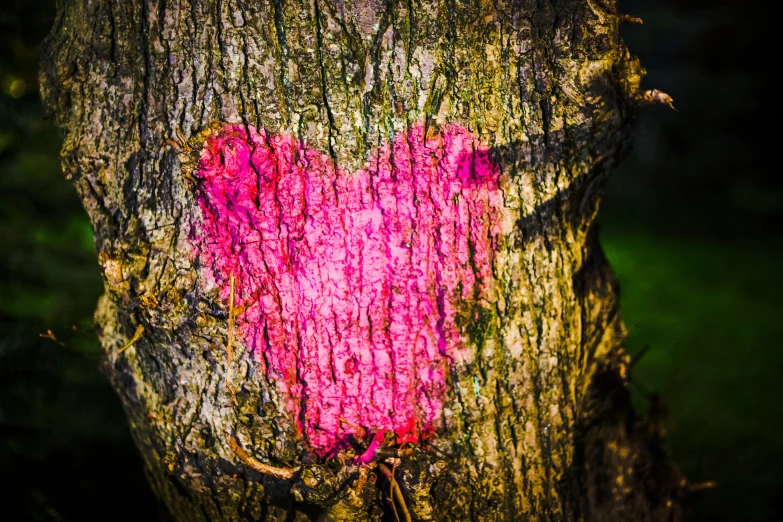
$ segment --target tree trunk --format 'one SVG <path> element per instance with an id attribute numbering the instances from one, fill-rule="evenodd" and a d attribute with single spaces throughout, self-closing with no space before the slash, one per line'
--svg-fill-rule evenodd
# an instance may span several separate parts
<path id="1" fill-rule="evenodd" d="M 106 289 L 96 311 L 107 374 L 122 399 L 151 484 L 177 520 L 672 520 L 680 518 L 681 478 L 659 447 L 656 431 L 633 419 L 626 389 L 629 368 L 618 311 L 617 287 L 598 244 L 595 217 L 605 172 L 627 146 L 642 70 L 618 37 L 619 18 L 613 0 L 466 1 L 296 0 L 62 0 L 54 30 L 45 44 L 41 95 L 64 132 L 63 165 L 91 217 Z"/>

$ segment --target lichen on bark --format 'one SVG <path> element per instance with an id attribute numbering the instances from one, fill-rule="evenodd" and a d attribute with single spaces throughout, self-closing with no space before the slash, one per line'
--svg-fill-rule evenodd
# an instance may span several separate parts
<path id="1" fill-rule="evenodd" d="M 594 222 L 605 173 L 628 145 L 641 69 L 620 40 L 615 3 L 607 0 L 504 1 L 244 0 L 63 0 L 44 53 L 41 81 L 43 99 L 63 131 L 63 168 L 77 187 L 93 224 L 106 286 L 96 314 L 105 351 L 104 369 L 121 397 L 154 489 L 178 520 L 376 520 L 391 516 L 390 481 L 378 466 L 388 458 L 400 458 L 392 475 L 414 520 L 670 520 L 680 515 L 680 479 L 653 435 L 633 419 L 626 393 L 628 359 L 622 350 L 623 328 L 618 313 L 617 288 L 599 246 Z M 200 150 L 202 133 L 218 122 L 291 139 L 321 154 L 336 172 L 355 172 L 371 162 L 376 151 L 420 125 L 425 136 L 437 136 L 457 123 L 488 149 L 501 195 L 498 239 L 489 260 L 474 261 L 473 270 L 492 274 L 488 295 L 456 312 L 455 325 L 464 327 L 464 353 L 449 363 L 439 429 L 411 447 L 384 440 L 369 465 L 344 452 L 330 460 L 307 449 L 285 396 L 239 336 L 230 373 L 226 366 L 230 308 L 218 285 L 209 285 L 191 240 L 203 224 L 197 196 L 203 180 L 187 169 L 172 142 L 180 134 Z M 295 471 L 290 481 L 259 472 L 250 461 Z M 144 333 L 128 350 L 118 353 L 141 325 Z M 248 453 L 244 460 L 232 448 L 232 440 Z M 225 393 L 229 372 L 236 394 Z M 356 441 L 360 453 L 371 441 Z"/>

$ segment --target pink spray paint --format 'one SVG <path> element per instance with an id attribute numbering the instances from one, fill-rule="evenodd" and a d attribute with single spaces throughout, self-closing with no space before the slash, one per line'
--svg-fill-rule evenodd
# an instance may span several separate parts
<path id="1" fill-rule="evenodd" d="M 197 196 L 203 220 L 195 244 L 201 262 L 221 287 L 221 298 L 228 300 L 230 274 L 235 276 L 239 335 L 282 393 L 309 446 L 321 456 L 338 447 L 360 426 L 372 433 L 394 430 L 398 442 L 415 441 L 432 433 L 441 418 L 450 361 L 464 346 L 454 318 L 460 306 L 484 297 L 491 279 L 493 247 L 499 234 L 502 197 L 498 188 L 498 169 L 468 131 L 457 125 L 446 126 L 436 138 L 425 139 L 424 126 L 418 125 L 378 150 L 364 168 L 355 172 L 336 171 L 329 156 L 305 146 L 289 135 L 275 135 L 238 126 L 227 126 L 206 140 L 197 173 L 201 185 Z"/>

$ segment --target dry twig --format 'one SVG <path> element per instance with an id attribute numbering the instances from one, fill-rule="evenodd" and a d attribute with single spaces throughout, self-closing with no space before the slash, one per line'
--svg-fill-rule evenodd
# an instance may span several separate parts
<path id="1" fill-rule="evenodd" d="M 300 468 L 280 468 L 268 465 L 261 462 L 249 455 L 239 444 L 234 437 L 229 436 L 229 445 L 236 455 L 245 463 L 252 468 L 260 473 L 289 481 Z"/>
<path id="2" fill-rule="evenodd" d="M 55 337 L 54 333 L 49 328 L 46 333 L 42 334 L 39 334 L 39 337 L 43 338 L 48 339 L 64 347 L 65 345 Z"/>
<path id="3" fill-rule="evenodd" d="M 235 279 L 232 271 L 230 275 L 230 286 L 228 327 L 227 356 L 226 383 L 227 388 L 232 397 L 234 404 L 237 405 L 236 394 L 231 384 L 231 372 L 233 335 L 234 325 L 234 306 L 235 284 Z"/>
<path id="4" fill-rule="evenodd" d="M 366 436 L 366 430 L 362 427 L 355 424 L 349 421 L 343 417 L 340 417 L 339 420 L 341 423 L 345 424 L 357 432 L 355 434 L 363 440 Z"/>
<path id="5" fill-rule="evenodd" d="M 122 353 L 128 349 L 132 346 L 140 339 L 142 335 L 145 330 L 143 326 L 139 325 L 136 329 L 132 337 L 123 347 L 119 349 L 118 353 Z"/>
<path id="6" fill-rule="evenodd" d="M 640 96 L 642 100 L 646 103 L 652 104 L 657 103 L 665 105 L 674 110 L 677 111 L 673 104 L 673 100 L 671 96 L 664 92 L 657 89 L 652 89 L 641 92 Z"/>
<path id="7" fill-rule="evenodd" d="M 685 488 L 685 493 L 690 494 L 699 491 L 713 488 L 717 486 L 717 481 L 705 481 L 700 483 L 688 484 Z"/>
<path id="8" fill-rule="evenodd" d="M 620 20 L 622 23 L 631 24 L 639 24 L 639 25 L 643 24 L 643 20 L 641 18 L 637 17 L 627 14 L 623 14 L 620 16 Z"/>
<path id="9" fill-rule="evenodd" d="M 400 520 L 394 500 L 396 500 L 399 505 L 403 515 L 405 522 L 412 522 L 411 516 L 406 504 L 404 497 L 400 488 L 396 481 L 395 474 L 397 462 L 396 460 L 393 469 L 391 470 L 384 464 L 378 464 L 378 467 L 390 482 L 390 487 L 393 498 L 391 500 L 392 505 L 396 520 L 399 522 Z"/>

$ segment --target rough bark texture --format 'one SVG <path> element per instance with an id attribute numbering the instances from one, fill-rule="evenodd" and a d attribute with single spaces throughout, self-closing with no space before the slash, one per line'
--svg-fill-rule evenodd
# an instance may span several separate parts
<path id="1" fill-rule="evenodd" d="M 395 516 L 417 520 L 672 520 L 680 518 L 681 479 L 659 448 L 657 434 L 633 419 L 626 390 L 628 372 L 615 283 L 600 248 L 594 223 L 604 173 L 627 146 L 641 69 L 620 40 L 615 2 L 607 0 L 496 1 L 270 0 L 63 0 L 44 54 L 42 96 L 63 130 L 63 170 L 77 187 L 92 221 L 107 290 L 96 313 L 106 357 L 104 369 L 121 397 L 153 488 L 177 520 L 393 520 Z M 227 123 L 293 136 L 346 171 L 358 170 L 378 147 L 419 124 L 435 137 L 445 124 L 459 124 L 488 146 L 499 173 L 504 229 L 491 262 L 492 292 L 467 306 L 459 323 L 466 353 L 450 363 L 442 416 L 434 435 L 403 447 L 389 439 L 367 464 L 345 453 L 322 459 L 303 441 L 283 394 L 253 354 L 235 337 L 231 371 L 226 367 L 230 308 L 217 285 L 207 285 L 192 243 L 202 221 L 190 156 L 170 144 L 180 131 L 199 152 L 206 128 Z M 275 476 L 253 462 L 293 471 Z M 237 393 L 227 393 L 227 378 Z"/>

